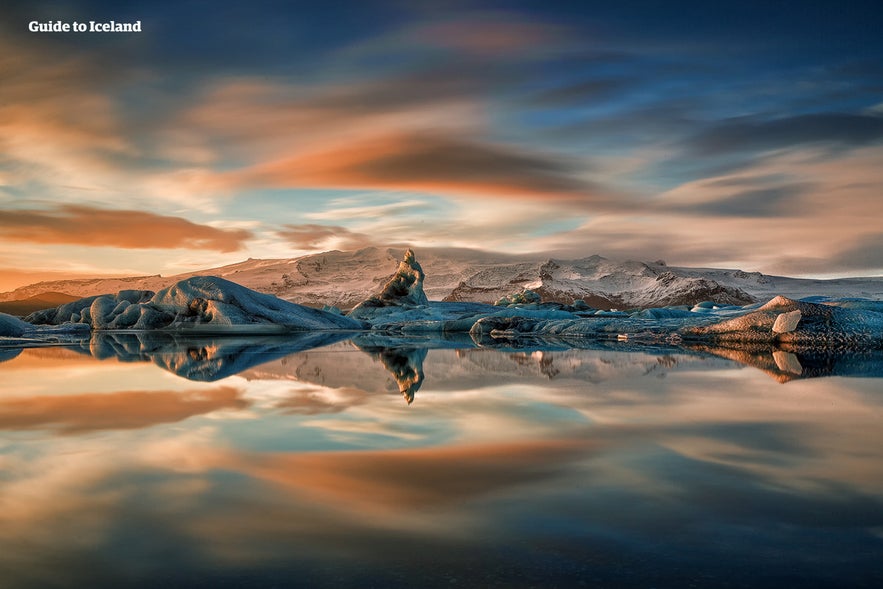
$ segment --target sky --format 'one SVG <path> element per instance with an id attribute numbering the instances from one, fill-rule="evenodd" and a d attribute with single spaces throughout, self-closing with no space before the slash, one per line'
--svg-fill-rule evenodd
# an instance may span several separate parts
<path id="1" fill-rule="evenodd" d="M 48 278 L 172 274 L 257 258 L 286 258 L 329 250 L 405 244 L 420 247 L 466 247 L 490 251 L 574 258 L 600 254 L 612 259 L 666 260 L 670 265 L 727 267 L 776 274 L 817 277 L 883 275 L 883 11 L 877 2 L 703 2 L 681 1 L 568 2 L 367 1 L 363 2 L 57 2 L 12 0 L 0 8 L 0 292 Z M 141 33 L 33 33 L 29 21 L 141 21 Z"/>

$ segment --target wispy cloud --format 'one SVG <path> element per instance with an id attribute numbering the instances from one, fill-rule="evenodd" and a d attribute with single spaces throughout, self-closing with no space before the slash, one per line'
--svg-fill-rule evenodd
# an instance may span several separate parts
<path id="1" fill-rule="evenodd" d="M 356 249 L 370 245 L 373 241 L 371 237 L 363 233 L 356 232 L 344 227 L 327 225 L 311 224 L 285 225 L 283 229 L 277 232 L 278 236 L 283 239 L 296 249 L 307 250 L 313 250 L 322 248 L 329 249 Z"/>
<path id="2" fill-rule="evenodd" d="M 608 203 L 612 200 L 599 186 L 580 177 L 578 166 L 566 158 L 503 145 L 463 139 L 440 133 L 391 134 L 339 145 L 319 152 L 304 153 L 230 174 L 231 182 L 247 186 L 365 188 L 405 190 L 458 195 L 480 195 L 512 198 L 542 198 L 558 202 L 584 205 Z"/>
<path id="3" fill-rule="evenodd" d="M 35 210 L 6 210 L 0 218 L 0 237 L 7 240 L 53 244 L 75 244 L 93 246 L 111 246 L 130 249 L 159 248 L 187 248 L 231 252 L 241 249 L 252 233 L 242 229 L 222 229 L 194 223 L 183 218 L 159 215 L 143 211 L 102 209 L 80 205 L 67 205 L 51 211 Z"/>
<path id="4" fill-rule="evenodd" d="M 874 115 L 845 113 L 817 113 L 777 118 L 742 117 L 717 123 L 686 141 L 694 155 L 718 155 L 731 152 L 769 150 L 798 147 L 808 144 L 827 144 L 835 147 L 848 148 L 862 146 L 883 140 L 883 117 Z"/>
<path id="5" fill-rule="evenodd" d="M 602 253 L 616 257 L 646 258 L 649 252 L 684 265 L 706 265 L 710 259 L 718 264 L 776 273 L 808 274 L 841 271 L 846 268 L 859 273 L 880 273 L 883 267 L 872 246 L 878 242 L 880 231 L 878 219 L 883 215 L 883 203 L 877 196 L 883 184 L 883 171 L 872 162 L 883 157 L 883 149 L 873 146 L 832 155 L 823 149 L 790 151 L 763 159 L 739 171 L 688 182 L 660 194 L 640 210 L 592 217 L 578 228 L 539 239 L 541 246 L 564 255 Z"/>

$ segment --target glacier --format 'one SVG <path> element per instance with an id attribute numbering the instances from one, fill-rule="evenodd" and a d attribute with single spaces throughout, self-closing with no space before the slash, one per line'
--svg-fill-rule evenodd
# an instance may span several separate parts
<path id="1" fill-rule="evenodd" d="M 618 261 L 595 255 L 574 259 L 551 258 L 538 254 L 515 255 L 464 249 L 426 247 L 419 251 L 420 265 L 424 272 L 423 289 L 429 301 L 493 303 L 503 297 L 529 289 L 539 294 L 544 301 L 571 304 L 581 300 L 598 309 L 652 308 L 679 305 L 691 306 L 704 301 L 739 305 L 768 301 L 778 294 L 797 299 L 818 295 L 836 298 L 857 297 L 876 299 L 883 297 L 883 277 L 845 278 L 820 280 L 783 277 L 733 269 L 678 267 L 661 262 Z M 40 282 L 0 294 L 0 303 L 23 300 L 49 292 L 66 293 L 77 298 L 115 293 L 124 290 L 158 291 L 193 276 L 217 276 L 257 291 L 301 304 L 318 308 L 328 305 L 347 311 L 377 293 L 390 280 L 405 251 L 403 247 L 369 247 L 356 250 L 323 252 L 295 258 L 271 259 L 249 259 L 238 263 L 171 276 L 134 276 L 123 278 L 93 278 Z"/>

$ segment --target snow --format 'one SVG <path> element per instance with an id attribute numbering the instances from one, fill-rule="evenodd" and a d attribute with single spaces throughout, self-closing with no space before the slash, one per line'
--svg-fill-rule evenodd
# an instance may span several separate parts
<path id="1" fill-rule="evenodd" d="M 546 300 L 570 304 L 580 298 L 597 309 L 633 309 L 689 304 L 710 300 L 720 304 L 744 304 L 783 295 L 796 299 L 814 295 L 836 298 L 859 297 L 866 299 L 883 298 L 883 277 L 827 280 L 810 280 L 766 275 L 734 269 L 690 268 L 631 261 L 613 261 L 597 255 L 571 260 L 518 257 L 472 250 L 443 248 L 425 248 L 417 251 L 424 274 L 423 291 L 429 300 L 462 301 L 492 303 L 503 297 L 527 288 L 534 288 Z M 390 279 L 404 253 L 404 249 L 372 247 L 354 251 L 334 251 L 297 258 L 274 260 L 250 260 L 222 267 L 169 277 L 155 276 L 44 282 L 1 294 L 0 301 L 18 300 L 49 291 L 62 292 L 83 297 L 114 293 L 122 289 L 157 291 L 196 275 L 218 276 L 254 290 L 306 305 L 321 308 L 326 305 L 348 310 L 381 290 Z"/>
<path id="2" fill-rule="evenodd" d="M 506 306 L 532 304 L 541 303 L 541 296 L 537 293 L 529 288 L 525 288 L 521 292 L 508 295 L 502 297 L 495 302 L 494 305 L 499 306 Z"/>

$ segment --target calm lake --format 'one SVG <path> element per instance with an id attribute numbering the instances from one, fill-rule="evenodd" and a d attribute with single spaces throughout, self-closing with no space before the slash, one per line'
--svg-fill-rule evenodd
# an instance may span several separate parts
<path id="1" fill-rule="evenodd" d="M 475 348 L 467 341 L 340 340 L 341 336 L 176 340 L 128 335 L 100 338 L 82 346 L 0 349 L 0 582 L 3 588 L 134 587 L 875 587 L 883 586 L 883 391 L 880 357 L 839 358 L 617 346 L 573 350 L 560 343 L 498 349 Z"/>

